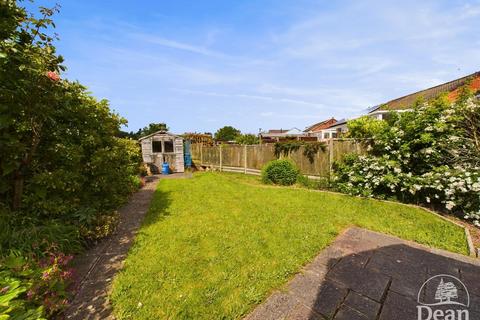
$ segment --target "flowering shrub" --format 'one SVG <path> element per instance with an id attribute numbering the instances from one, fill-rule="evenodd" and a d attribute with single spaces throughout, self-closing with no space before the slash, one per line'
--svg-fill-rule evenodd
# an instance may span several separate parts
<path id="1" fill-rule="evenodd" d="M 72 257 L 59 253 L 55 254 L 51 253 L 46 257 L 39 260 L 23 258 L 12 255 L 0 261 L 0 318 L 25 319 L 43 319 L 59 313 L 67 306 L 68 299 L 68 294 L 67 289 L 71 281 L 72 275 L 72 270 L 67 267 Z"/>
<path id="2" fill-rule="evenodd" d="M 480 102 L 465 90 L 460 99 L 452 104 L 443 96 L 429 103 L 417 102 L 411 111 L 389 114 L 386 121 L 364 117 L 349 123 L 349 136 L 362 140 L 368 150 L 366 155 L 350 155 L 341 163 L 334 165 L 334 181 L 336 188 L 343 192 L 362 196 L 397 199 L 406 202 L 422 203 L 443 211 L 454 213 L 480 226 L 480 139 Z"/>
<path id="3" fill-rule="evenodd" d="M 61 79 L 60 78 L 60 77 L 56 72 L 52 71 L 48 71 L 47 74 L 46 74 L 49 79 L 55 82 Z"/>

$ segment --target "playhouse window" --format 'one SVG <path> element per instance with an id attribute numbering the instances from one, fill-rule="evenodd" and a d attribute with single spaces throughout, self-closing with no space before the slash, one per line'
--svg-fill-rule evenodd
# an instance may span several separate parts
<path id="1" fill-rule="evenodd" d="M 152 149 L 153 153 L 162 153 L 162 142 L 160 141 L 152 141 Z"/>
<path id="2" fill-rule="evenodd" d="M 165 140 L 164 143 L 164 150 L 165 148 L 164 152 L 167 153 L 173 153 L 174 151 L 173 141 L 171 140 Z"/>

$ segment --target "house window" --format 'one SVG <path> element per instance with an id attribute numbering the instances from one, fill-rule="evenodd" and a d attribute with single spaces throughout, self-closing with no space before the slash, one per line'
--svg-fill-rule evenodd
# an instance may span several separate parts
<path id="1" fill-rule="evenodd" d="M 332 138 L 337 138 L 337 133 L 332 133 Z"/>
<path id="2" fill-rule="evenodd" d="M 327 132 L 325 133 L 324 134 L 324 139 L 329 139 L 330 138 L 330 134 Z"/>
<path id="3" fill-rule="evenodd" d="M 152 152 L 155 153 L 162 153 L 162 142 L 160 141 L 152 141 Z"/>
<path id="4" fill-rule="evenodd" d="M 164 150 L 165 148 L 164 152 L 167 153 L 173 153 L 174 151 L 173 141 L 171 140 L 165 140 L 164 143 Z"/>

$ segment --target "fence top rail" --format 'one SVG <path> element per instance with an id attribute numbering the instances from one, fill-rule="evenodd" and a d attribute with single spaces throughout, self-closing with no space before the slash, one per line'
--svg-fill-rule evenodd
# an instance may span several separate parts
<path id="1" fill-rule="evenodd" d="M 208 147 L 217 147 L 221 146 L 225 147 L 232 146 L 245 146 L 249 147 L 266 146 L 271 146 L 276 144 L 278 142 L 271 142 L 259 144 L 247 144 L 249 145 L 241 144 L 222 144 L 210 145 L 205 143 L 199 142 L 197 143 L 192 143 L 192 145 L 200 145 Z M 361 141 L 368 141 L 373 139 L 371 138 L 332 138 L 328 139 L 324 139 L 317 142 L 323 142 L 327 143 L 329 141 L 354 141 L 352 142 Z M 309 143 L 308 141 L 305 143 Z M 314 141 L 312 142 L 316 142 L 318 141 Z M 297 140 L 292 140 L 295 141 Z"/>

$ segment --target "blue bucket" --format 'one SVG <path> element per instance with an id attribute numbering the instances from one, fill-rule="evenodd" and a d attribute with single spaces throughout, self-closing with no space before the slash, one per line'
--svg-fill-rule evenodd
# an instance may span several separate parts
<path id="1" fill-rule="evenodd" d="M 170 173 L 169 164 L 166 162 L 162 164 L 162 174 L 167 175 Z"/>

